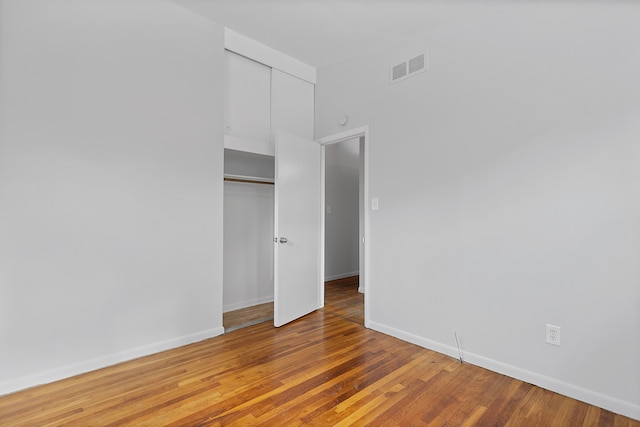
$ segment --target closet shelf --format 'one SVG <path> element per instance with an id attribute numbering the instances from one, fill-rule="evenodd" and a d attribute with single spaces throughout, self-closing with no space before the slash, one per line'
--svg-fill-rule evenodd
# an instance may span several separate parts
<path id="1" fill-rule="evenodd" d="M 228 174 L 224 174 L 224 181 L 236 182 L 249 183 L 270 185 L 274 185 L 275 181 L 273 178 L 266 178 L 262 177 L 248 176 Z"/>

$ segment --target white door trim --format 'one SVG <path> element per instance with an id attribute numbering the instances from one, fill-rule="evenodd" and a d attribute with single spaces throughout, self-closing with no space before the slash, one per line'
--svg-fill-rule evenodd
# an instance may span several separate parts
<path id="1" fill-rule="evenodd" d="M 325 201 L 325 146 L 356 138 L 364 138 L 364 189 L 363 193 L 364 205 L 364 245 L 362 246 L 364 251 L 364 266 L 360 265 L 360 285 L 364 290 L 364 297 L 365 301 L 364 312 L 364 326 L 368 328 L 370 323 L 369 302 L 371 297 L 370 262 L 369 214 L 369 127 L 367 125 L 317 139 L 315 140 L 322 145 L 321 160 L 321 203 L 322 215 L 320 244 L 321 242 L 320 259 L 320 292 L 319 299 L 324 307 L 324 284 L 325 278 L 324 274 L 325 262 Z"/>

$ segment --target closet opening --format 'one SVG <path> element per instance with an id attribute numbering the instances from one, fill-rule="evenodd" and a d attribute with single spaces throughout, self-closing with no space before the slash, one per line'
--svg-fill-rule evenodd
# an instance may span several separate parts
<path id="1" fill-rule="evenodd" d="M 242 325 L 273 319 L 274 326 L 280 326 L 321 307 L 320 252 L 320 222 L 321 212 L 319 188 L 321 146 L 313 141 L 315 68 L 285 60 L 278 52 L 225 29 L 225 126 L 224 131 L 225 165 L 224 201 L 223 324 L 226 332 L 230 331 L 229 315 L 240 310 L 260 312 L 238 322 Z M 272 303 L 273 309 L 265 315 L 260 308 Z M 274 178 L 278 180 L 277 189 L 270 185 Z"/>
<path id="2" fill-rule="evenodd" d="M 224 164 L 224 226 L 223 299 L 223 326 L 227 332 L 254 324 L 273 320 L 274 282 L 273 259 L 274 191 L 274 157 L 235 150 L 225 149 Z"/>

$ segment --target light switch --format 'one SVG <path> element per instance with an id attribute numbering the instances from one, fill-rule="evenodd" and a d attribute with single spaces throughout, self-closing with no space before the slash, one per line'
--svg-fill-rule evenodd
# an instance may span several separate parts
<path id="1" fill-rule="evenodd" d="M 331 214 L 332 210 L 331 206 L 326 206 L 326 212 L 327 214 Z"/>
<path id="2" fill-rule="evenodd" d="M 379 198 L 377 197 L 372 197 L 371 202 L 371 210 L 379 210 Z"/>

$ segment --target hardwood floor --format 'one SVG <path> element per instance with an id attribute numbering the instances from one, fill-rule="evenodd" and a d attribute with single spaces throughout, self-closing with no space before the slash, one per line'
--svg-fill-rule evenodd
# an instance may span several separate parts
<path id="1" fill-rule="evenodd" d="M 273 320 L 274 316 L 274 302 L 270 302 L 224 313 L 223 314 L 223 325 L 226 333 L 252 325 Z"/>
<path id="2" fill-rule="evenodd" d="M 358 292 L 359 281 L 358 275 L 332 281 L 325 282 L 325 305 L 324 310 L 329 311 L 337 315 L 360 324 L 364 324 L 364 295 Z M 274 306 L 271 302 L 223 313 L 223 323 L 226 333 L 259 323 L 273 320 L 274 312 L 273 314 Z"/>
<path id="3" fill-rule="evenodd" d="M 359 280 L 359 276 L 354 276 L 327 282 L 325 284 L 325 311 L 364 326 L 364 294 L 358 292 Z"/>
<path id="4" fill-rule="evenodd" d="M 533 426 L 640 426 L 638 422 L 508 377 L 480 368 L 367 329 L 328 304 L 325 308 L 280 328 L 264 322 L 214 338 L 0 398 L 0 426 L 76 425 L 81 426 L 133 426 L 304 425 L 330 426 L 334 425 Z"/>

